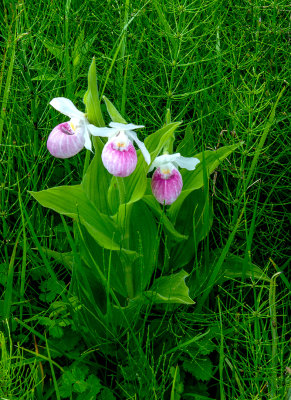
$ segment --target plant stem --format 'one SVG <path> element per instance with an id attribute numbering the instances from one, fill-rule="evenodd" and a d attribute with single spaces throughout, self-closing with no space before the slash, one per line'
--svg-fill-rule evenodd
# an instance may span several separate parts
<path id="1" fill-rule="evenodd" d="M 125 203 L 125 189 L 124 185 L 123 178 L 116 177 L 116 179 L 118 187 L 119 195 L 120 205 Z"/>
<path id="2" fill-rule="evenodd" d="M 128 219 L 129 215 L 127 213 L 131 211 L 131 207 L 126 204 L 125 197 L 125 188 L 123 178 L 116 177 L 119 193 L 120 202 L 119 211 L 120 209 L 118 220 L 119 218 L 119 225 L 122 229 L 123 235 L 121 243 L 122 243 L 121 247 L 129 248 L 129 244 L 128 239 L 129 236 L 127 230 L 128 229 L 127 224 Z M 122 260 L 124 267 L 125 279 L 125 283 L 127 291 L 128 298 L 133 298 L 134 294 L 133 281 L 132 266 L 131 259 L 125 256 Z M 122 207 L 124 207 L 124 212 L 122 212 Z"/>

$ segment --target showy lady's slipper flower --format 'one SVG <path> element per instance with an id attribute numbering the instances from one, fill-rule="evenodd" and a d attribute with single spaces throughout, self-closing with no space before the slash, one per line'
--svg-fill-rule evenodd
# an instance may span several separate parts
<path id="1" fill-rule="evenodd" d="M 157 157 L 152 164 L 149 170 L 149 172 L 156 168 L 152 178 L 151 184 L 152 192 L 159 203 L 168 205 L 173 203 L 177 199 L 181 192 L 183 184 L 182 177 L 179 171 L 178 172 L 178 167 L 185 168 L 189 170 L 194 170 L 196 166 L 200 161 L 196 158 L 190 157 L 183 157 L 178 153 L 169 155 L 167 154 Z"/>
<path id="2" fill-rule="evenodd" d="M 109 137 L 109 139 L 104 147 L 101 155 L 103 163 L 108 172 L 117 177 L 128 177 L 134 170 L 137 163 L 137 156 L 136 151 L 133 145 L 133 141 L 137 144 L 143 155 L 147 164 L 150 164 L 150 155 L 143 142 L 142 142 L 137 138 L 137 134 L 132 130 L 145 127 L 132 124 L 127 124 L 112 122 L 109 124 L 110 128 L 104 127 L 105 128 L 90 127 L 90 133 L 95 136 Z"/>
<path id="3" fill-rule="evenodd" d="M 90 125 L 84 113 L 78 110 L 70 100 L 66 98 L 60 97 L 58 98 L 54 98 L 50 103 L 56 110 L 69 117 L 70 121 L 59 124 L 51 131 L 47 141 L 47 147 L 49 151 L 54 157 L 61 158 L 68 158 L 74 156 L 84 148 L 92 151 L 92 147 L 90 137 L 90 128 L 94 125 Z"/>

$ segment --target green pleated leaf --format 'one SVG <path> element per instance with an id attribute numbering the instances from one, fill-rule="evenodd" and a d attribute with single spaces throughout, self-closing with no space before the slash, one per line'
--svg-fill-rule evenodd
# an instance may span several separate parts
<path id="1" fill-rule="evenodd" d="M 184 138 L 181 140 L 176 150 L 177 153 L 181 153 L 182 156 L 187 157 L 192 157 L 195 151 L 194 135 L 192 129 L 190 125 L 187 125 L 185 132 Z"/>
<path id="2" fill-rule="evenodd" d="M 189 236 L 188 240 L 173 246 L 170 253 L 171 263 L 178 269 L 182 268 L 190 262 L 193 258 L 198 245 L 207 235 L 212 225 L 213 219 L 213 209 L 206 192 L 201 187 L 201 189 L 193 191 L 185 200 L 182 207 L 180 208 L 177 216 L 175 225 L 180 229 L 183 234 Z"/>
<path id="3" fill-rule="evenodd" d="M 111 181 L 112 176 L 105 168 L 102 162 L 101 155 L 103 147 L 103 143 L 99 137 L 95 138 L 95 154 L 93 159 L 90 164 L 82 181 L 82 187 L 86 195 L 91 202 L 96 206 L 99 211 L 108 215 L 110 214 L 110 208 L 108 202 L 108 196 L 107 196 Z"/>
<path id="4" fill-rule="evenodd" d="M 157 237 L 157 228 L 155 220 L 152 214 L 146 205 L 146 204 L 141 201 L 140 202 L 134 203 L 131 210 L 129 236 L 130 250 L 134 251 L 140 255 L 139 259 L 136 260 L 133 266 L 133 272 L 134 294 L 141 293 L 150 282 L 154 269 L 157 256 L 157 248 L 158 244 Z"/>
<path id="5" fill-rule="evenodd" d="M 155 265 L 157 256 L 157 248 L 159 244 L 157 237 L 157 229 L 156 222 L 152 214 L 146 205 L 141 201 L 129 204 L 121 204 L 117 213 L 113 218 L 122 233 L 122 247 L 129 249 L 130 254 L 123 254 L 122 262 L 124 266 L 124 270 L 131 271 L 126 274 L 130 274 L 133 285 L 133 293 L 130 297 L 140 294 L 145 288 L 151 280 Z"/>
<path id="6" fill-rule="evenodd" d="M 241 142 L 230 146 L 225 146 L 215 151 L 210 151 L 208 150 L 203 153 L 196 154 L 195 158 L 199 158 L 200 162 L 196 167 L 194 171 L 189 171 L 185 169 L 181 169 L 181 173 L 183 181 L 183 188 L 181 193 L 177 200 L 171 205 L 168 211 L 168 215 L 173 222 L 176 218 L 178 212 L 186 197 L 194 190 L 201 188 L 204 184 L 204 177 L 206 173 L 208 175 L 214 172 L 214 171 L 225 158 L 227 157 L 236 149 L 241 145 Z"/>
<path id="7" fill-rule="evenodd" d="M 107 289 L 107 285 L 125 297 L 127 296 L 122 262 L 124 253 L 125 258 L 128 253 L 121 250 L 115 251 L 108 250 L 99 245 L 89 233 L 83 228 L 79 239 L 80 243 L 80 254 L 87 267 L 92 275 L 90 280 L 93 284 L 93 280 L 96 279 L 101 282 L 103 286 Z M 132 257 L 133 259 L 138 256 L 133 252 L 127 257 Z M 86 268 L 85 267 L 84 272 L 85 274 Z"/>
<path id="8" fill-rule="evenodd" d="M 182 269 L 179 273 L 173 274 L 169 276 L 161 277 L 156 280 L 153 285 L 149 291 L 144 292 L 144 295 L 146 298 L 154 303 L 169 303 L 192 304 L 196 303 L 189 297 L 189 289 L 184 281 L 189 274 Z"/>
<path id="9" fill-rule="evenodd" d="M 85 226 L 88 231 L 100 245 L 108 249 L 116 250 L 120 249 L 120 234 L 117 227 L 111 218 L 99 212 L 95 205 L 87 197 L 81 185 L 74 186 L 67 186 L 57 187 L 37 192 L 30 192 L 31 195 L 43 206 L 51 209 L 63 215 L 65 215 L 75 219 L 79 219 L 81 223 Z"/>
<path id="10" fill-rule="evenodd" d="M 193 190 L 198 189 L 203 186 L 203 169 L 206 165 L 208 175 L 215 171 L 215 170 L 226 157 L 227 157 L 236 149 L 243 143 L 240 142 L 233 145 L 221 147 L 220 149 L 213 151 L 208 150 L 203 153 L 196 154 L 195 158 L 199 158 L 200 162 L 196 167 L 194 171 L 189 171 L 184 168 L 181 172 L 183 179 L 183 191 L 189 190 Z M 203 155 L 204 157 L 204 163 L 203 160 Z"/>
<path id="11" fill-rule="evenodd" d="M 94 57 L 88 71 L 88 89 L 85 95 L 83 100 L 86 106 L 86 110 L 87 118 L 91 124 L 93 124 L 98 127 L 104 127 L 105 125 L 101 110 L 98 91 L 95 57 Z"/>
<path id="12" fill-rule="evenodd" d="M 110 101 L 110 100 L 103 96 L 103 99 L 105 102 L 108 113 L 110 116 L 112 121 L 115 122 L 120 123 L 127 124 L 126 120 L 123 118 L 119 112 L 115 107 Z"/>

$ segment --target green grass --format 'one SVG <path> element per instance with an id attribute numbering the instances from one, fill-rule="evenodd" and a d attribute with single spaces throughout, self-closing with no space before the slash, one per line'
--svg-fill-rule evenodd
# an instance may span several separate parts
<path id="1" fill-rule="evenodd" d="M 288 312 L 289 279 L 288 230 L 288 173 L 290 169 L 288 146 L 288 90 L 282 91 L 288 84 L 289 58 L 288 37 L 288 9 L 286 1 L 225 1 L 219 0 L 185 1 L 92 1 L 56 0 L 39 2 L 6 0 L 0 11 L 1 48 L 3 55 L 0 71 L 0 306 L 1 326 L 0 395 L 10 399 L 78 399 L 87 390 L 88 398 L 117 399 L 258 399 L 286 400 L 290 384 L 290 362 Z M 71 317 L 78 304 L 68 291 L 72 273 L 69 263 L 54 261 L 44 249 L 66 252 L 70 251 L 69 236 L 73 229 L 68 220 L 67 225 L 55 214 L 39 206 L 28 194 L 28 190 L 40 190 L 59 185 L 79 183 L 83 173 L 85 151 L 66 161 L 51 158 L 46 148 L 46 140 L 53 127 L 65 120 L 47 104 L 55 96 L 69 97 L 79 109 L 84 109 L 82 99 L 87 87 L 87 72 L 93 55 L 96 59 L 99 91 L 114 103 L 128 122 L 145 125 L 147 135 L 164 125 L 167 109 L 171 110 L 172 121 L 184 121 L 178 131 L 176 145 L 183 138 L 187 124 L 192 124 L 195 150 L 211 149 L 243 141 L 243 145 L 210 177 L 209 194 L 213 201 L 215 219 L 210 235 L 198 246 L 204 257 L 197 257 L 191 271 L 198 279 L 212 250 L 220 249 L 238 256 L 243 260 L 243 271 L 252 263 L 261 267 L 270 278 L 281 271 L 271 282 L 247 278 L 230 280 L 214 288 L 207 297 L 197 293 L 197 306 L 144 309 L 143 323 L 116 333 L 115 341 L 94 345 L 85 341 L 86 333 L 79 329 Z"/>

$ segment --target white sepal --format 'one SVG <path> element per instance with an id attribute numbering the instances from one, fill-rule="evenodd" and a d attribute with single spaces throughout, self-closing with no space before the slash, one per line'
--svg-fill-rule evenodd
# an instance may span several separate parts
<path id="1" fill-rule="evenodd" d="M 71 118 L 84 118 L 84 113 L 78 110 L 72 102 L 72 101 L 66 98 L 62 97 L 58 97 L 56 98 L 55 98 L 50 101 L 50 105 L 54 107 L 56 110 L 65 115 Z"/>
<path id="2" fill-rule="evenodd" d="M 184 157 L 179 154 L 181 153 L 176 153 L 172 154 L 167 154 L 160 156 L 156 157 L 148 171 L 150 172 L 155 168 L 157 168 L 169 163 L 173 164 L 176 167 L 180 166 L 178 167 L 184 168 L 190 170 L 194 170 L 196 166 L 200 161 L 196 158 L 192 157 Z"/>
<path id="3" fill-rule="evenodd" d="M 179 167 L 184 168 L 188 170 L 194 170 L 196 166 L 200 161 L 199 159 L 192 157 L 186 157 L 180 156 L 175 162 Z"/>
<path id="4" fill-rule="evenodd" d="M 94 136 L 108 137 L 109 138 L 113 136 L 118 132 L 116 129 L 104 127 L 97 127 L 91 124 L 89 124 L 88 127 L 89 132 Z"/>
<path id="5" fill-rule="evenodd" d="M 143 126 L 132 124 L 126 124 L 114 122 L 110 122 L 109 126 L 119 131 L 123 130 L 124 131 L 129 131 L 145 127 Z"/>
<path id="6" fill-rule="evenodd" d="M 89 150 L 92 151 L 92 145 L 89 132 L 85 127 L 83 135 L 85 140 L 84 147 Z"/>

